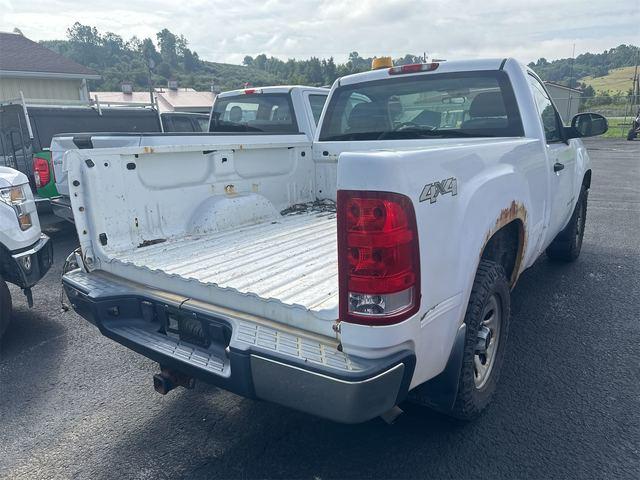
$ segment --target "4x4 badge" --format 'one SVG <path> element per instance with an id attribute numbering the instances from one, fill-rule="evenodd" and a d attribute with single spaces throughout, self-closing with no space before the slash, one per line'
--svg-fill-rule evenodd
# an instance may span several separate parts
<path id="1" fill-rule="evenodd" d="M 457 195 L 457 180 L 454 176 L 440 181 L 438 181 L 425 185 L 420 196 L 419 201 L 422 202 L 428 200 L 431 204 L 436 202 L 437 198 L 440 194 L 444 195 L 450 193 L 454 196 Z"/>

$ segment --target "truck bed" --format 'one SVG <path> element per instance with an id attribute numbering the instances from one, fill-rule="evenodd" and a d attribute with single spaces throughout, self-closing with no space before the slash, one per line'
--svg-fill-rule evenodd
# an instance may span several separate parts
<path id="1" fill-rule="evenodd" d="M 197 236 L 190 235 L 155 244 L 109 254 L 110 270 L 129 278 L 139 278 L 144 272 L 163 275 L 173 286 L 173 291 L 215 304 L 215 294 L 223 289 L 226 296 L 239 294 L 243 296 L 275 301 L 281 307 L 300 307 L 317 317 L 325 319 L 337 318 L 338 296 L 337 246 L 336 235 L 336 215 L 332 212 L 311 211 L 283 215 L 280 219 L 220 232 Z M 199 296 L 194 282 L 207 288 L 211 295 L 202 290 Z M 182 283 L 185 288 L 178 288 L 176 283 Z"/>

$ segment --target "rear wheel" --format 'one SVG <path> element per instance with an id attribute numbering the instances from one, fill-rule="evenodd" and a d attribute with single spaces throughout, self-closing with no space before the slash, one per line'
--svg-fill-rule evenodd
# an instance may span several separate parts
<path id="1" fill-rule="evenodd" d="M 546 251 L 547 255 L 551 260 L 561 262 L 570 262 L 574 261 L 579 257 L 581 250 L 586 222 L 587 206 L 588 191 L 585 186 L 582 186 L 579 198 L 571 218 L 567 226 L 556 237 Z"/>
<path id="2" fill-rule="evenodd" d="M 627 135 L 627 140 L 630 141 L 634 140 L 636 138 L 637 134 L 636 130 L 633 128 L 631 129 L 630 129 Z"/>
<path id="3" fill-rule="evenodd" d="M 0 338 L 1 338 L 9 324 L 10 319 L 12 310 L 12 305 L 10 293 L 7 285 L 5 281 L 0 278 Z"/>
<path id="4" fill-rule="evenodd" d="M 451 415 L 464 420 L 471 420 L 478 416 L 488 405 L 496 389 L 499 376 L 503 363 L 510 318 L 510 293 L 509 284 L 503 267 L 495 262 L 482 259 L 477 271 L 465 317 L 466 332 L 461 374 L 459 378 L 458 389 Z"/>

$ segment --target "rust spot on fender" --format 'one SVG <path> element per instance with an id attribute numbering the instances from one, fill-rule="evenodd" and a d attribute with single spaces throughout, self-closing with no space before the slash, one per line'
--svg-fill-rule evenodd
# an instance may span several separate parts
<path id="1" fill-rule="evenodd" d="M 527 213 L 525 207 L 520 203 L 514 200 L 508 208 L 502 209 L 499 217 L 496 222 L 496 231 L 503 226 L 507 225 L 507 224 L 516 219 L 520 219 L 524 222 L 526 218 Z"/>
<path id="2" fill-rule="evenodd" d="M 143 149 L 143 153 L 147 154 L 154 153 L 154 151 L 153 147 L 147 146 L 146 145 Z"/>
<path id="3" fill-rule="evenodd" d="M 527 235 L 526 237 L 527 221 L 527 211 L 525 207 L 522 203 L 513 200 L 509 206 L 502 209 L 493 227 L 486 233 L 482 247 L 479 254 L 479 260 L 481 259 L 487 244 L 494 234 L 507 225 L 516 220 L 520 220 L 522 226 L 519 230 L 518 235 L 518 250 L 513 270 L 510 281 L 511 288 L 514 287 L 520 274 L 521 265 L 526 249 Z"/>

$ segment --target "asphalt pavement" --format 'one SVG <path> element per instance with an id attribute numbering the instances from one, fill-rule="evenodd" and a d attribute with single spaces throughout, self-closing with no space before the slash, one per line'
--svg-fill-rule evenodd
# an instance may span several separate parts
<path id="1" fill-rule="evenodd" d="M 163 397 L 155 393 L 151 384 L 156 364 L 107 339 L 74 312 L 63 313 L 60 307 L 60 275 L 64 258 L 77 244 L 74 230 L 66 226 L 50 229 L 56 256 L 51 272 L 34 289 L 35 308 L 29 310 L 21 293 L 13 287 L 14 317 L 0 349 L 0 479 L 77 478 L 81 479 L 270 478 L 640 478 L 640 142 L 601 139 L 587 142 L 594 162 L 583 250 L 578 262 L 567 265 L 552 264 L 544 255 L 523 275 L 513 294 L 510 336 L 499 389 L 490 408 L 473 424 L 460 424 L 416 406 L 404 405 L 405 413 L 393 426 L 376 419 L 362 425 L 340 425 L 268 403 L 248 400 L 200 382 L 193 391 L 178 389 Z"/>

